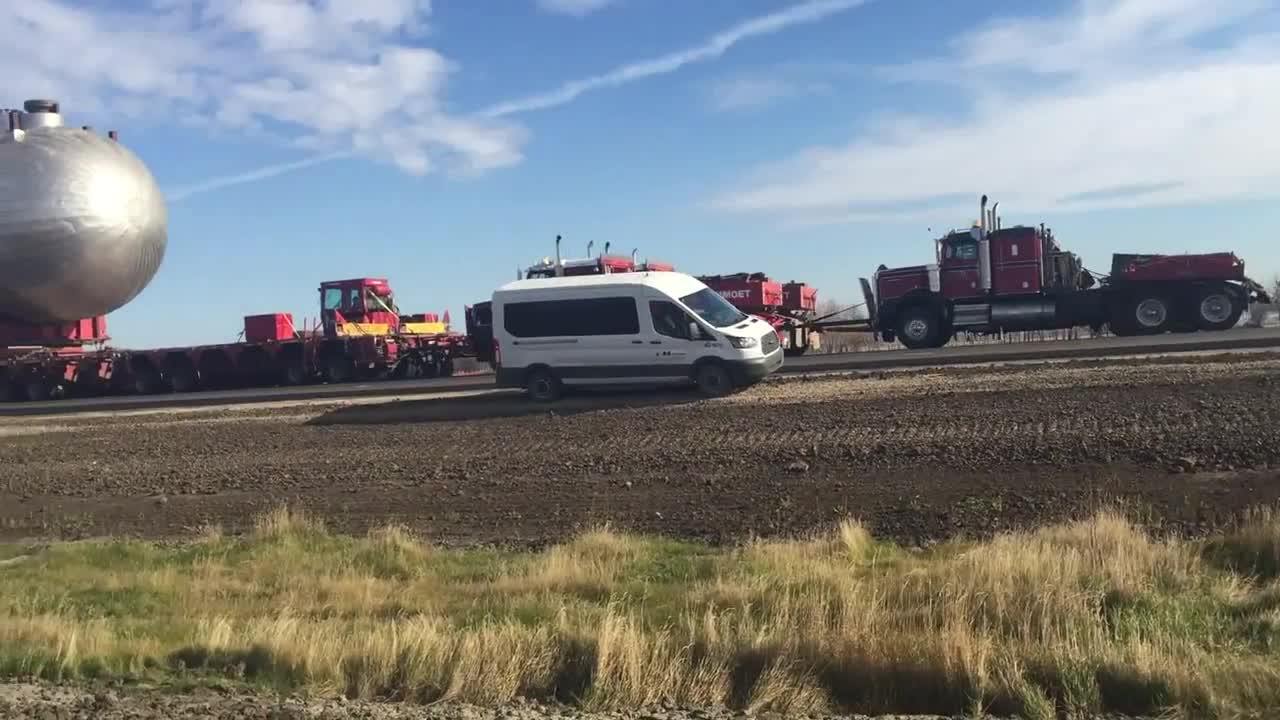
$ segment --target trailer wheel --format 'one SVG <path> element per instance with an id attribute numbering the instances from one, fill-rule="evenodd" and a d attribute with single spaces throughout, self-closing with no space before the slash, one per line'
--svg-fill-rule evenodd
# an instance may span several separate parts
<path id="1" fill-rule="evenodd" d="M 181 393 L 192 392 L 198 389 L 200 384 L 200 376 L 193 363 L 184 354 L 170 358 L 166 363 L 165 371 L 175 392 Z"/>
<path id="2" fill-rule="evenodd" d="M 23 380 L 22 385 L 23 392 L 26 400 L 33 402 L 45 401 L 52 398 L 54 389 L 52 385 L 46 377 L 33 374 Z"/>
<path id="3" fill-rule="evenodd" d="M 1235 326 L 1244 310 L 1244 305 L 1238 302 L 1226 288 L 1221 286 L 1212 286 L 1202 290 L 1197 297 L 1194 315 L 1195 324 L 1200 330 L 1215 331 L 1225 330 Z"/>
<path id="4" fill-rule="evenodd" d="M 136 361 L 133 365 L 132 377 L 134 388 L 137 394 L 146 395 L 162 393 L 168 389 L 161 374 L 150 361 Z"/>
<path id="5" fill-rule="evenodd" d="M 941 319 L 939 314 L 934 308 L 924 305 L 917 305 L 903 309 L 899 312 L 896 326 L 896 334 L 900 342 L 909 349 L 922 349 L 936 347 L 941 331 Z"/>
<path id="6" fill-rule="evenodd" d="M 355 375 L 355 369 L 353 361 L 342 352 L 330 352 L 325 355 L 324 365 L 325 379 L 332 383 L 342 383 L 351 381 Z"/>
<path id="7" fill-rule="evenodd" d="M 723 397 L 731 393 L 734 388 L 733 380 L 728 371 L 723 364 L 713 361 L 705 361 L 696 368 L 694 378 L 699 391 L 705 396 L 713 398 Z"/>
<path id="8" fill-rule="evenodd" d="M 549 403 L 558 400 L 562 395 L 562 386 L 559 380 L 546 368 L 535 368 L 529 373 L 526 383 L 526 389 L 531 400 L 541 403 Z"/>

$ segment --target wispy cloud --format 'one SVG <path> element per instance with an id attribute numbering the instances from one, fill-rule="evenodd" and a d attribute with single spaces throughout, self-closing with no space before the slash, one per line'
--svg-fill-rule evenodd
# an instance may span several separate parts
<path id="1" fill-rule="evenodd" d="M 867 68 L 849 63 L 792 63 L 788 62 L 767 67 L 740 69 L 716 80 L 708 87 L 707 100 L 710 107 L 719 112 L 747 111 L 760 109 L 798 98 L 830 95 L 852 78 L 868 76 Z"/>
<path id="2" fill-rule="evenodd" d="M 56 95 L 71 113 L 119 123 L 124 112 L 146 113 L 148 121 L 169 120 L 242 134 L 283 137 L 320 154 L 347 152 L 395 165 L 407 173 L 498 167 L 519 162 L 525 133 L 511 123 L 450 112 L 444 101 L 445 89 L 457 71 L 457 63 L 421 43 L 430 29 L 430 0 L 370 0 L 318 3 L 311 0 L 142 0 L 134 5 L 113 3 L 74 4 L 65 0 L 25 0 L 0 4 L 0 44 L 23 61 L 6 67 L 5 89 L 21 97 Z"/>
<path id="3" fill-rule="evenodd" d="M 711 60 L 719 57 L 744 40 L 776 33 L 797 25 L 815 22 L 865 4 L 866 0 L 809 0 L 772 13 L 748 20 L 715 34 L 701 44 L 656 57 L 626 64 L 604 73 L 565 83 L 556 89 L 496 104 L 480 113 L 485 117 L 496 118 L 568 104 L 587 92 L 619 86 L 640 80 L 674 72 L 690 64 Z"/>
<path id="4" fill-rule="evenodd" d="M 617 3 L 619 0 L 537 0 L 538 7 L 547 12 L 578 17 L 583 17 Z"/>
<path id="5" fill-rule="evenodd" d="M 1280 22 L 1280 7 L 1255 0 L 1226 0 L 1208 5 L 1195 0 L 1082 0 L 1059 17 L 995 20 L 959 37 L 949 55 L 895 70 L 894 79 L 927 92 L 926 83 L 950 82 L 958 77 L 980 89 L 960 116 L 898 115 L 893 123 L 874 125 L 842 146 L 808 147 L 750 173 L 747 181 L 716 196 L 711 205 L 729 212 L 766 213 L 788 222 L 851 219 L 916 200 L 986 192 L 999 196 L 1007 207 L 1041 210 L 1144 206 L 1280 194 L 1280 144 L 1265 142 L 1280 121 L 1280 42 L 1262 29 Z M 930 217 L 951 205 L 924 202 L 915 217 Z"/>
<path id="6" fill-rule="evenodd" d="M 264 166 L 251 171 L 212 178 L 193 184 L 180 187 L 167 193 L 165 198 L 170 202 L 179 202 L 193 196 L 233 186 L 256 182 L 351 156 L 351 152 L 343 151 L 314 156 L 297 161 Z"/>

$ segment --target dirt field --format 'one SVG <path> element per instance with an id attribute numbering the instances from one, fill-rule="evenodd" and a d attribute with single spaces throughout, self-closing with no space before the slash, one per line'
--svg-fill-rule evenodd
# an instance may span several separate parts
<path id="1" fill-rule="evenodd" d="M 209 522 L 236 532 L 256 514 L 284 502 L 322 515 L 337 529 L 355 530 L 400 520 L 438 543 L 540 544 L 604 522 L 623 529 L 718 541 L 802 531 L 855 515 L 878 535 L 910 543 L 959 534 L 982 536 L 998 530 L 1078 517 L 1117 499 L 1149 510 L 1156 527 L 1201 533 L 1248 506 L 1280 500 L 1280 356 L 1238 355 L 886 373 L 780 380 L 721 401 L 706 402 L 684 393 L 575 398 L 549 411 L 506 396 L 481 395 L 376 404 L 308 405 L 0 421 L 0 538 L 65 537 L 119 533 L 165 536 L 185 533 Z"/>
<path id="2" fill-rule="evenodd" d="M 278 698 L 263 694 L 202 691 L 186 694 L 158 691 L 83 690 L 78 688 L 12 684 L 0 686 L 0 716 L 10 720 L 68 718 L 100 720 L 169 720 L 176 718 L 207 720 L 481 720 L 706 720 L 726 720 L 743 717 L 740 713 L 719 709 L 684 711 L 663 707 L 640 709 L 633 712 L 610 712 L 592 713 L 529 702 L 510 707 L 488 708 L 453 704 L 433 706 L 318 699 Z M 947 720 L 937 716 L 882 716 L 877 720 Z M 858 720 L 864 716 L 839 716 L 844 720 Z M 804 715 L 805 720 L 818 720 L 821 716 Z"/>

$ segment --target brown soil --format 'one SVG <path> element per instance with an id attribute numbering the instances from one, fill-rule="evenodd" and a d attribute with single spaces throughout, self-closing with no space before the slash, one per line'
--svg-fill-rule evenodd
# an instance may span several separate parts
<path id="1" fill-rule="evenodd" d="M 0 719 L 19 720 L 171 720 L 178 718 L 197 720 L 637 720 L 737 720 L 745 715 L 720 708 L 685 710 L 662 707 L 645 708 L 632 711 L 594 713 L 524 701 L 507 707 L 487 708 L 456 704 L 420 705 L 277 696 L 240 690 L 198 690 L 182 693 L 169 690 L 119 689 L 20 684 L 0 684 Z M 939 716 L 882 716 L 876 720 L 947 720 Z M 805 720 L 820 720 L 821 716 L 800 715 Z M 858 720 L 864 716 L 842 716 L 844 720 Z"/>
<path id="2" fill-rule="evenodd" d="M 179 535 L 211 522 L 236 532 L 257 514 L 283 501 L 321 514 L 339 528 L 354 531 L 399 520 L 441 543 L 541 544 L 603 522 L 620 528 L 717 541 L 804 531 L 850 515 L 866 520 L 877 534 L 913 544 L 956 534 L 975 535 L 1077 517 L 1118 501 L 1145 512 L 1154 527 L 1199 533 L 1225 522 L 1245 507 L 1280 500 L 1280 359 L 1273 355 L 1237 355 L 1156 361 L 1098 362 L 885 373 L 779 380 L 720 401 L 702 401 L 686 393 L 575 397 L 549 410 L 508 395 L 477 395 L 398 402 L 159 412 L 0 421 L 0 539 L 108 534 Z"/>

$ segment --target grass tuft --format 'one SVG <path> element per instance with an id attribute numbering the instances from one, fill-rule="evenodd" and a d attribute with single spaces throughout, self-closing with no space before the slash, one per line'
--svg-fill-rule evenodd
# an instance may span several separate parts
<path id="1" fill-rule="evenodd" d="M 911 554 L 877 540 L 852 520 L 804 539 L 751 542 L 737 548 L 717 548 L 598 529 L 534 554 L 430 547 L 397 525 L 356 537 L 338 536 L 307 515 L 278 507 L 241 538 L 206 528 L 190 544 L 162 546 L 134 541 L 85 541 L 26 551 L 25 560 L 0 567 L 0 677 L 56 680 L 142 678 L 178 684 L 242 683 L 346 697 L 501 704 L 518 697 L 553 699 L 599 710 L 665 703 L 793 714 L 826 711 L 1049 718 L 1102 714 L 1225 718 L 1280 714 L 1280 584 L 1276 583 L 1280 525 L 1273 510 L 1252 511 L 1232 533 L 1203 542 L 1152 538 L 1118 512 L 1103 512 L 1085 521 L 971 543 L 956 541 Z M 20 554 L 15 548 L 0 548 L 0 558 Z"/>

